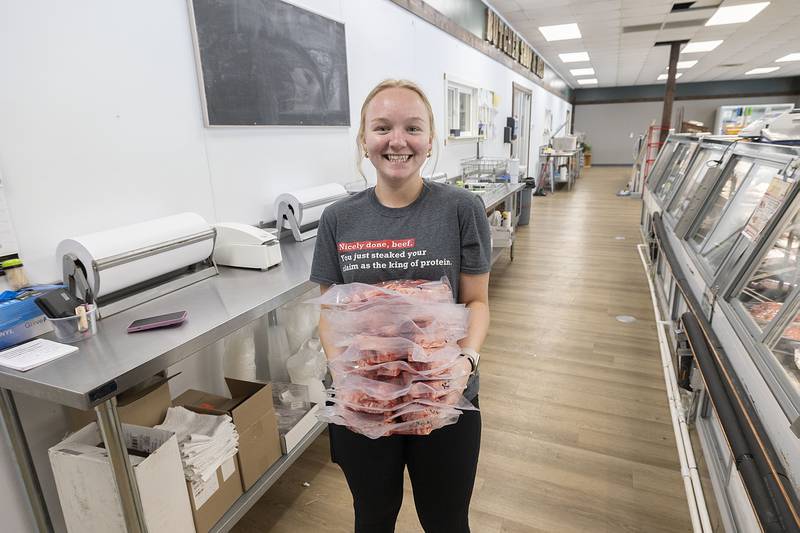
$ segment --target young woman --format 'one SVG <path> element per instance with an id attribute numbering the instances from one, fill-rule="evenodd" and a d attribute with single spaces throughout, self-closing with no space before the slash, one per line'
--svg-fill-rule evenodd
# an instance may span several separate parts
<path id="1" fill-rule="evenodd" d="M 333 284 L 357 282 L 370 283 L 398 279 L 421 279 L 438 280 L 445 275 L 451 282 L 455 299 L 470 308 L 468 336 L 459 341 L 464 356 L 461 363 L 472 375 L 450 386 L 463 389 L 465 397 L 477 406 L 478 380 L 477 372 L 478 354 L 489 324 L 488 289 L 491 250 L 489 228 L 482 201 L 468 191 L 452 186 L 423 180 L 419 172 L 430 155 L 436 138 L 431 104 L 418 86 L 406 80 L 385 80 L 368 93 L 361 109 L 357 146 L 360 155 L 372 162 L 377 172 L 377 185 L 328 207 L 321 217 L 310 279 L 320 284 L 323 292 Z M 479 411 L 464 411 L 457 423 L 437 430 L 426 436 L 394 435 L 373 440 L 337 425 L 329 425 L 332 459 L 342 468 L 354 499 L 356 533 L 393 532 L 403 496 L 403 471 L 408 468 L 419 518 L 426 533 L 469 533 L 468 513 L 479 453 L 481 424 Z M 319 333 L 329 359 L 334 353 L 326 338 L 326 325 L 322 320 Z"/>

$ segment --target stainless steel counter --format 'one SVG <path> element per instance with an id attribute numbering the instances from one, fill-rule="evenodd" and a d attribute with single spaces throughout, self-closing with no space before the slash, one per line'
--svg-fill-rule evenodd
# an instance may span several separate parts
<path id="1" fill-rule="evenodd" d="M 266 272 L 220 267 L 220 275 L 199 282 L 98 322 L 98 335 L 77 344 L 79 351 L 27 372 L 20 372 L 0 367 L 0 387 L 79 409 L 89 409 L 135 385 L 233 332 L 270 311 L 294 299 L 316 285 L 308 281 L 315 239 L 300 243 L 285 241 L 281 243 L 282 263 Z M 188 311 L 188 319 L 182 326 L 131 334 L 125 332 L 132 320 L 181 310 Z"/>
<path id="2" fill-rule="evenodd" d="M 523 183 L 491 183 L 492 187 L 481 193 L 477 193 L 483 202 L 486 209 L 487 210 L 491 209 L 503 201 L 509 196 L 525 188 L 527 184 Z"/>

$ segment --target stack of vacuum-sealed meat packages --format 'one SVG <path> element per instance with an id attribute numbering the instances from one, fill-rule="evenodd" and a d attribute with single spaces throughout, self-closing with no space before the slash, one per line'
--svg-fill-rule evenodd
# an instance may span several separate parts
<path id="1" fill-rule="evenodd" d="M 466 336 L 469 310 L 463 305 L 454 303 L 451 289 L 446 277 L 439 281 L 417 280 L 399 280 L 371 285 L 359 283 L 335 285 L 315 301 L 323 306 L 322 315 L 329 347 L 329 366 L 333 380 L 333 387 L 329 392 L 329 404 L 320 409 L 318 417 L 322 421 L 346 426 L 352 430 L 372 438 L 395 434 L 427 435 L 434 430 L 456 422 L 462 410 L 475 410 L 474 406 L 462 396 L 462 392 L 469 376 L 469 365 L 464 364 L 457 341 Z"/>

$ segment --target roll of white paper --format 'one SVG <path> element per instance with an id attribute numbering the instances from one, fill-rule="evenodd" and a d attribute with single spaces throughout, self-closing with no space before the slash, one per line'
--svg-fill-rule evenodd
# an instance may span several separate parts
<path id="1" fill-rule="evenodd" d="M 318 206 L 303 209 L 301 204 L 305 204 L 348 194 L 343 185 L 336 183 L 331 183 L 320 186 L 279 194 L 275 202 L 275 211 L 276 221 L 279 216 L 278 210 L 281 203 L 285 203 L 291 207 L 300 226 L 318 221 L 325 207 L 333 202 L 327 202 Z M 288 224 L 284 219 L 282 227 L 289 228 Z"/>
<path id="2" fill-rule="evenodd" d="M 209 230 L 211 227 L 200 215 L 193 213 L 180 214 L 64 240 L 57 247 L 56 255 L 59 261 L 67 253 L 74 253 L 86 269 L 89 284 L 95 296 L 106 295 L 169 272 L 177 270 L 208 258 L 213 251 L 213 238 L 177 248 L 105 269 L 95 274 L 92 267 L 93 262 L 135 250 L 160 244 Z"/>

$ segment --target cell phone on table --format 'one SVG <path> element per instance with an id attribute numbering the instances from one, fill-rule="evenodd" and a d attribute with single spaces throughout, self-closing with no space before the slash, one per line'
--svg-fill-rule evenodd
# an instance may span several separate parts
<path id="1" fill-rule="evenodd" d="M 186 320 L 188 315 L 187 311 L 180 311 L 178 312 L 165 314 L 136 320 L 129 325 L 126 332 L 130 333 L 142 331 L 159 328 L 174 326 L 181 324 Z"/>

